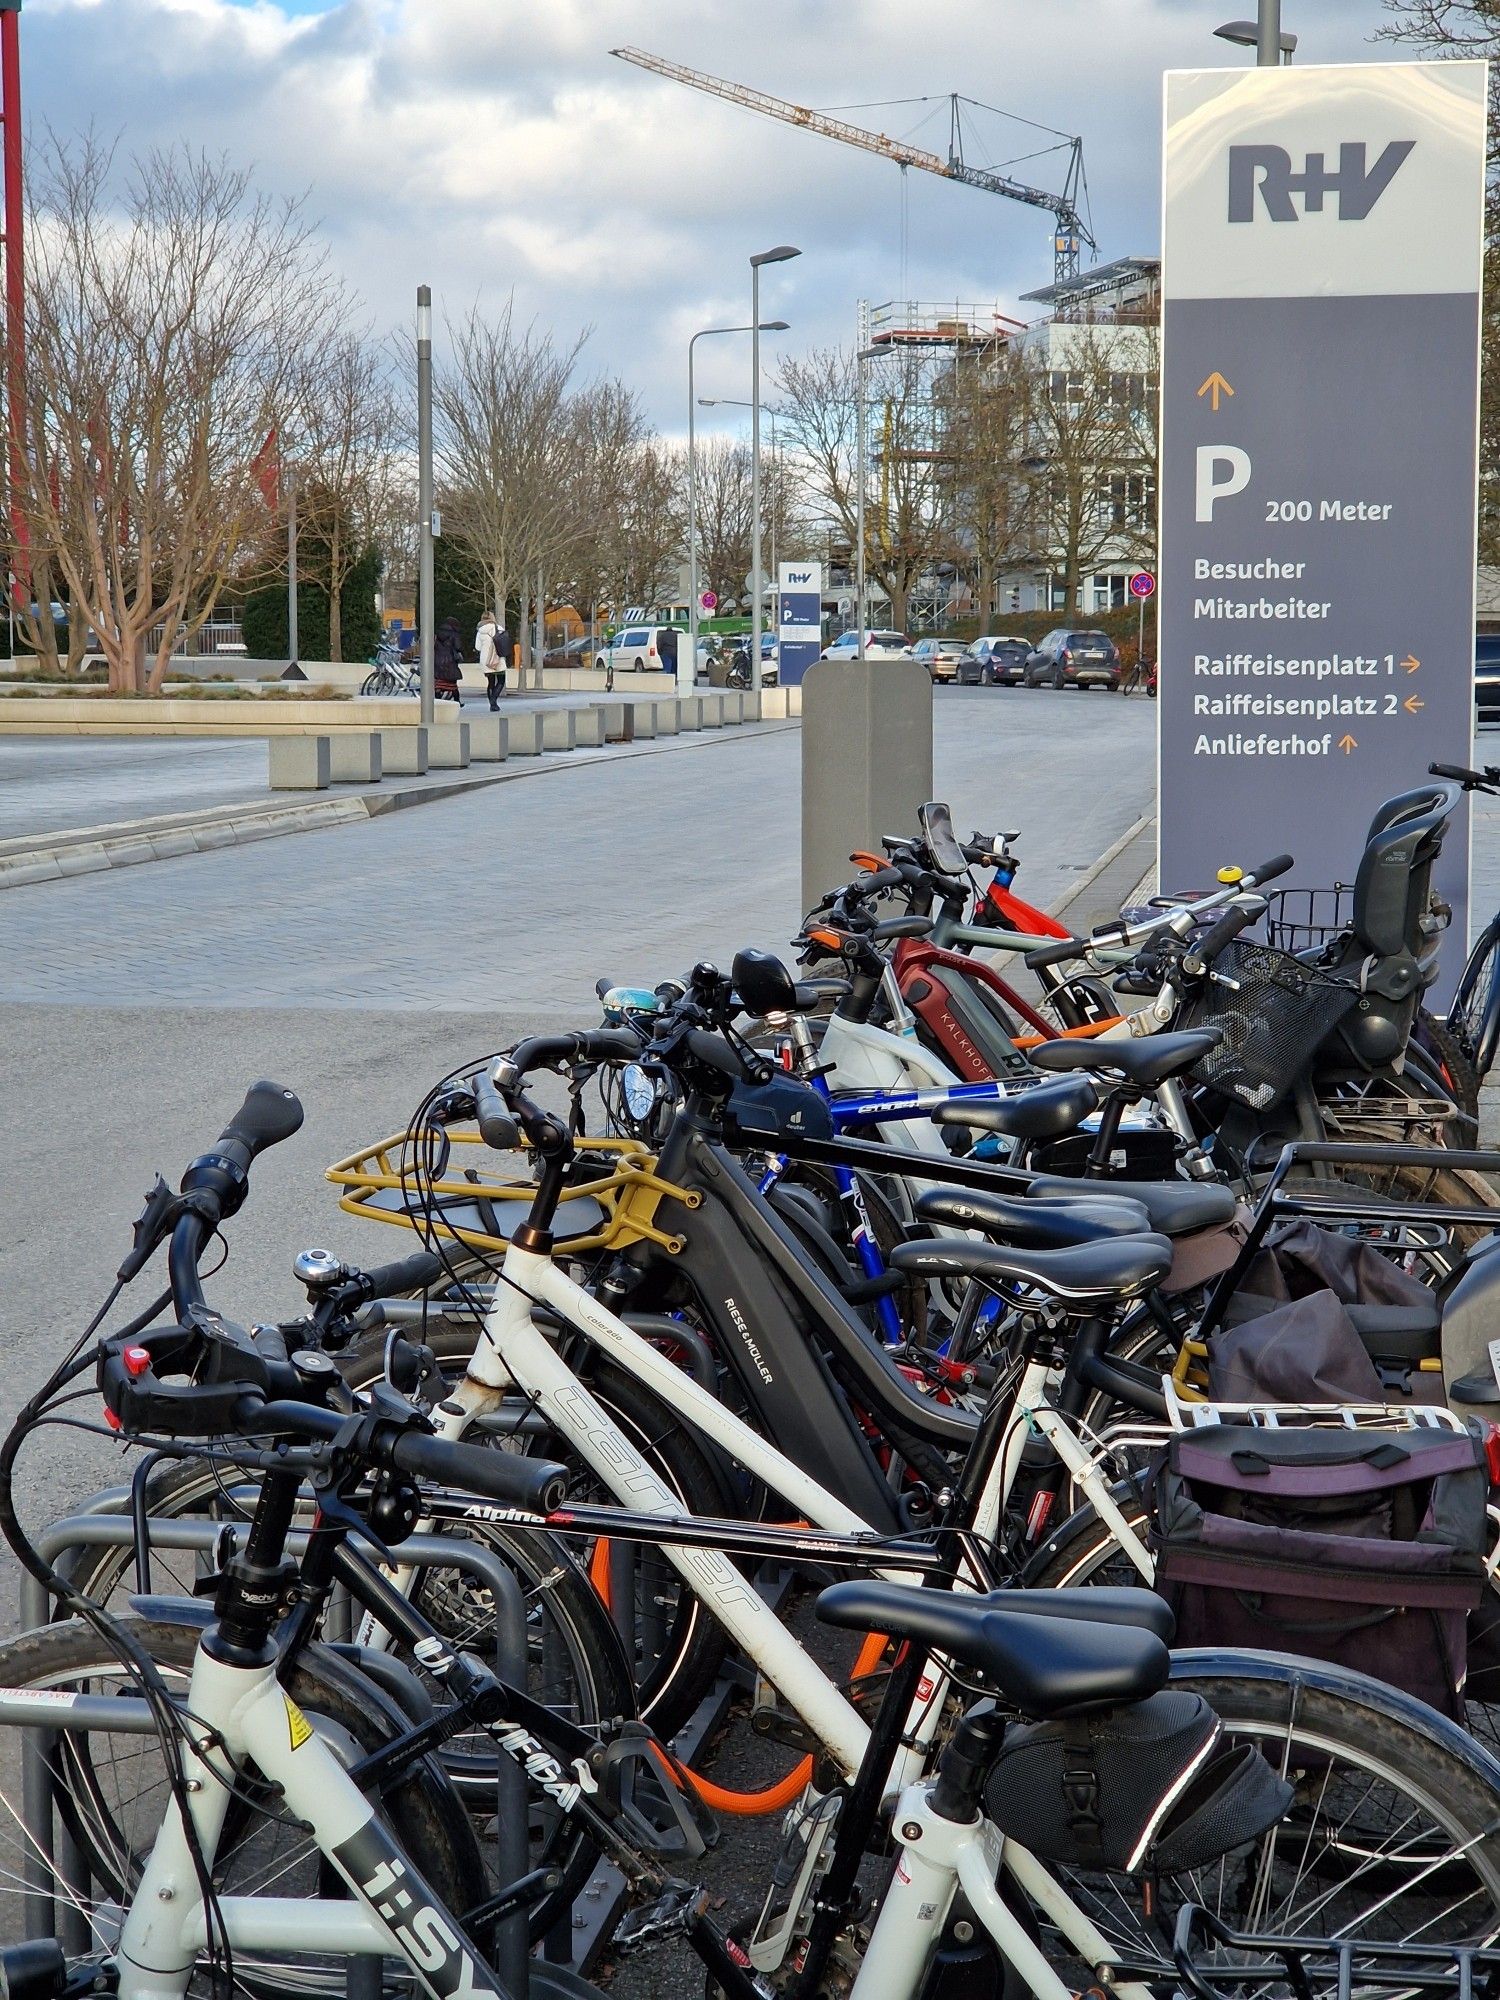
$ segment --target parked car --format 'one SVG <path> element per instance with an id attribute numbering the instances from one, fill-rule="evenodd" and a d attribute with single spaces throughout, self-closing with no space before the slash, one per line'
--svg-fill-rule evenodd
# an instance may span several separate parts
<path id="1" fill-rule="evenodd" d="M 1061 628 L 1045 635 L 1028 657 L 1025 668 L 1025 685 L 1029 687 L 1046 685 L 1054 688 L 1098 686 L 1115 689 L 1120 676 L 1120 655 L 1114 643 L 1104 632 Z"/>
<path id="2" fill-rule="evenodd" d="M 563 645 L 549 649 L 543 656 L 543 665 L 547 668 L 587 668 L 593 663 L 595 655 L 601 648 L 601 642 L 588 634 L 569 641 Z"/>
<path id="3" fill-rule="evenodd" d="M 865 654 L 866 658 L 889 659 L 911 657 L 911 642 L 904 634 L 894 631 L 868 630 L 865 635 Z M 857 657 L 859 634 L 853 630 L 841 634 L 822 650 L 820 657 L 825 659 L 846 660 Z"/>
<path id="4" fill-rule="evenodd" d="M 1500 721 L 1500 634 L 1479 634 L 1476 638 L 1475 671 L 1475 695 L 1477 715 L 1480 720 Z"/>
<path id="5" fill-rule="evenodd" d="M 1026 664 L 1032 651 L 1029 640 L 994 634 L 978 638 L 966 649 L 959 663 L 957 680 L 964 685 L 1020 684 L 1024 681 Z"/>
<path id="6" fill-rule="evenodd" d="M 952 682 L 956 679 L 964 649 L 955 641 L 927 638 L 918 642 L 912 650 L 913 657 L 927 667 L 933 682 Z"/>
<path id="7" fill-rule="evenodd" d="M 616 672 L 675 672 L 675 650 L 679 640 L 686 646 L 686 631 L 678 627 L 637 625 L 623 628 L 598 650 L 592 662 L 595 666 Z"/>

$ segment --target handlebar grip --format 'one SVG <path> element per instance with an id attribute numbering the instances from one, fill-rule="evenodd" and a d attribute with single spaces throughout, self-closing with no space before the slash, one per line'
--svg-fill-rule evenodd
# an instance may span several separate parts
<path id="1" fill-rule="evenodd" d="M 476 1120 L 481 1137 L 486 1145 L 497 1151 L 513 1150 L 520 1144 L 520 1135 L 516 1122 L 488 1072 L 482 1069 L 474 1075 L 473 1086 Z"/>
<path id="2" fill-rule="evenodd" d="M 1248 871 L 1244 880 L 1259 886 L 1288 872 L 1294 866 L 1294 857 L 1289 854 L 1282 853 Z"/>
<path id="3" fill-rule="evenodd" d="M 635 1061 L 641 1056 L 642 1038 L 632 1027 L 595 1029 L 580 1035 L 578 1039 L 580 1059 L 591 1062 Z"/>
<path id="4" fill-rule="evenodd" d="M 1080 939 L 1068 938 L 1026 954 L 1023 961 L 1029 969 L 1039 969 L 1078 958 L 1083 955 L 1086 948 Z"/>
<path id="5" fill-rule="evenodd" d="M 215 1149 L 245 1172 L 260 1152 L 285 1140 L 298 1131 L 304 1120 L 303 1107 L 293 1091 L 268 1080 L 260 1080 L 250 1087 L 241 1106 L 215 1142 Z"/>
<path id="6" fill-rule="evenodd" d="M 907 937 L 927 936 L 933 929 L 933 920 L 929 917 L 912 915 L 876 922 L 871 934 L 876 941 L 886 941 Z"/>
<path id="7" fill-rule="evenodd" d="M 1182 970 L 1190 977 L 1201 977 L 1226 945 L 1263 913 L 1264 903 L 1258 908 L 1252 903 L 1236 903 L 1183 955 Z"/>
<path id="8" fill-rule="evenodd" d="M 423 1250 L 387 1264 L 371 1268 L 360 1273 L 360 1288 L 367 1301 L 426 1290 L 448 1274 L 443 1258 L 430 1251 Z"/>
<path id="9" fill-rule="evenodd" d="M 904 886 L 907 878 L 905 869 L 894 866 L 887 866 L 861 876 L 852 886 L 862 898 L 880 895 L 888 890 Z"/>
<path id="10" fill-rule="evenodd" d="M 546 1513 L 561 1505 L 567 1495 L 569 1476 L 565 1467 L 554 1462 L 524 1457 L 496 1449 L 466 1445 L 419 1433 L 408 1433 L 396 1438 L 390 1454 L 392 1463 L 402 1470 L 444 1485 L 453 1486 L 526 1511 Z"/>

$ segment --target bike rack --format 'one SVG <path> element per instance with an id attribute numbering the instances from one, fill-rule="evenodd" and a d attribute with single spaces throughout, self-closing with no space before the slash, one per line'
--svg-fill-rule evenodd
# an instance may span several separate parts
<path id="1" fill-rule="evenodd" d="M 25 1730 L 21 1750 L 23 1809 L 33 1843 L 23 1860 L 25 1937 L 59 1939 L 70 1956 L 87 1952 L 92 1944 L 81 1912 L 65 1899 L 59 1925 L 54 1864 L 61 1859 L 69 1880 L 82 1881 L 87 1873 L 70 1837 L 55 1824 L 51 1760 L 56 1731 L 26 1726 L 24 1716 L 15 1719 Z M 493 1593 L 495 1602 L 495 1667 L 502 1680 L 524 1686 L 527 1663 L 526 1606 L 519 1581 L 495 1552 L 461 1538 L 414 1534 L 402 1544 L 402 1561 L 414 1566 L 460 1568 Z M 47 1564 L 86 1547 L 134 1547 L 131 1515 L 110 1510 L 129 1506 L 129 1489 L 114 1489 L 97 1497 L 94 1509 L 57 1522 L 35 1544 Z M 527 1841 L 528 1799 L 524 1772 L 504 1757 L 497 1766 L 496 1865 L 500 1881 L 518 1881 L 531 1867 Z M 493 1960 L 510 1993 L 526 2000 L 530 1960 L 526 1910 L 522 1908 L 495 1924 Z M 152 1546 L 213 1554 L 236 1523 L 183 1519 L 150 1521 L 147 1532 Z M 49 1592 L 29 1572 L 20 1579 L 19 1608 L 22 1630 L 37 1629 L 49 1623 Z M 379 1959 L 355 1957 L 348 1966 L 348 2000 L 370 2000 L 379 1990 Z M 107 1717 L 113 1728 L 150 1733 L 156 1727 L 143 1701 L 139 1723 L 130 1711 L 135 1705 L 110 1698 Z M 304 1530 L 288 1536 L 288 1550 L 300 1555 L 309 1537 Z M 378 1552 L 357 1536 L 354 1545 L 378 1560 Z"/>

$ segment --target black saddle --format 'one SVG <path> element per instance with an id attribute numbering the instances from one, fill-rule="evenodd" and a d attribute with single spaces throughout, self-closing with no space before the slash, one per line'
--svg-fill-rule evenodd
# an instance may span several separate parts
<path id="1" fill-rule="evenodd" d="M 1143 1204 L 1115 1198 L 1102 1188 L 1097 1196 L 1085 1191 L 1077 1201 L 1034 1201 L 990 1192 L 932 1187 L 920 1193 L 913 1204 L 916 1217 L 926 1223 L 978 1230 L 996 1240 L 1021 1248 L 1045 1250 L 1070 1247 L 1081 1243 L 1149 1233 L 1153 1226 Z"/>
<path id="2" fill-rule="evenodd" d="M 1098 1093 L 1088 1079 L 1079 1077 L 1043 1084 L 1003 1097 L 955 1100 L 939 1107 L 932 1115 L 935 1123 L 994 1133 L 1020 1140 L 1037 1140 L 1061 1136 L 1075 1129 L 1098 1105 Z"/>
<path id="3" fill-rule="evenodd" d="M 1165 1686 L 1170 1670 L 1170 1611 L 1163 1631 L 1163 1603 L 1145 1590 L 1110 1589 L 1027 1593 L 1014 1590 L 973 1595 L 858 1578 L 823 1589 L 815 1603 L 819 1618 L 833 1625 L 923 1641 L 958 1663 L 982 1672 L 1006 1701 L 1029 1716 L 1044 1718 L 1081 1713 L 1145 1699 Z M 1088 1602 L 1063 1605 L 1064 1597 Z"/>
<path id="4" fill-rule="evenodd" d="M 1095 1182 L 1040 1174 L 1029 1183 L 1027 1197 L 1051 1205 L 1060 1202 L 1091 1206 L 1101 1198 L 1134 1202 L 1146 1211 L 1149 1229 L 1167 1237 L 1180 1237 L 1227 1224 L 1234 1218 L 1238 1204 L 1232 1190 L 1218 1183 L 1158 1182 L 1108 1179 Z"/>
<path id="5" fill-rule="evenodd" d="M 1171 1269 L 1173 1255 L 1170 1243 L 1159 1235 L 1139 1235 L 1050 1250 L 1027 1250 L 991 1242 L 927 1239 L 899 1244 L 888 1255 L 890 1267 L 920 1277 L 976 1277 L 992 1284 L 1007 1281 L 1024 1283 L 1069 1306 L 1095 1307 L 1131 1298 L 1157 1284 Z"/>
<path id="6" fill-rule="evenodd" d="M 1060 1039 L 1041 1044 L 1029 1052 L 1029 1060 L 1038 1069 L 1061 1072 L 1084 1070 L 1102 1074 L 1113 1072 L 1141 1091 L 1152 1091 L 1169 1078 L 1185 1072 L 1216 1048 L 1223 1035 L 1219 1029 L 1205 1029 L 1135 1038 Z"/>

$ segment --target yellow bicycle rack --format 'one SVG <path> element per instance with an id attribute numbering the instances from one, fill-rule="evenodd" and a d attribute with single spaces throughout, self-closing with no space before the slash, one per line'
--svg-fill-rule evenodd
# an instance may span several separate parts
<path id="1" fill-rule="evenodd" d="M 410 1131 L 388 1137 L 329 1166 L 325 1177 L 340 1189 L 340 1207 L 350 1214 L 444 1238 L 479 1252 L 503 1255 L 511 1232 L 528 1215 L 534 1190 L 532 1181 L 482 1173 L 476 1168 L 459 1169 L 450 1154 L 438 1179 L 429 1179 L 409 1149 L 422 1141 Z M 640 1241 L 650 1241 L 671 1254 L 680 1253 L 685 1239 L 656 1225 L 658 1205 L 670 1197 L 692 1210 L 701 1204 L 701 1195 L 660 1178 L 655 1157 L 639 1140 L 579 1137 L 574 1144 L 580 1165 L 597 1163 L 598 1176 L 575 1179 L 562 1192 L 554 1233 L 559 1253 L 566 1255 L 618 1250 Z M 451 1149 L 485 1146 L 476 1125 L 458 1124 L 444 1129 Z"/>

